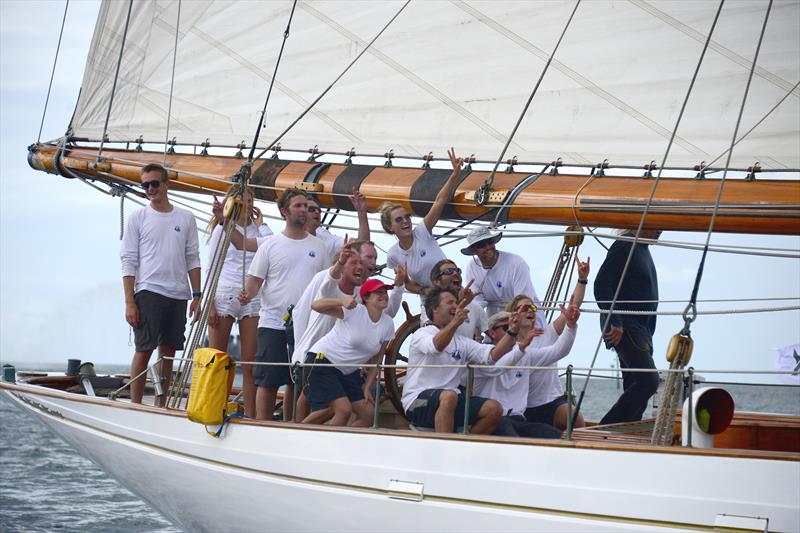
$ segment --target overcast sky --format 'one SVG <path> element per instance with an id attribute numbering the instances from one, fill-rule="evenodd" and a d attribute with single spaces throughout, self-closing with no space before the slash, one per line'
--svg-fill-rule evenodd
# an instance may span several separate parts
<path id="1" fill-rule="evenodd" d="M 0 1 L 0 98 L 2 107 L 0 157 L 0 360 L 26 363 L 63 362 L 71 356 L 100 363 L 128 364 L 133 350 L 124 316 L 119 256 L 119 201 L 100 194 L 79 182 L 30 170 L 26 160 L 26 146 L 36 141 L 65 2 Z M 773 369 L 777 347 L 800 342 L 800 313 L 790 312 L 699 316 L 692 329 L 696 347 L 691 364 L 700 369 Z M 710 253 L 699 299 L 726 298 L 797 297 L 800 293 L 800 265 L 797 260 Z M 99 3 L 75 0 L 71 3 L 42 140 L 62 136 L 74 108 Z M 686 300 L 689 296 L 700 256 L 699 252 L 654 248 L 662 299 Z M 502 240 L 498 249 L 512 249 L 528 258 L 535 287 L 542 296 L 547 285 L 561 244 L 560 238 Z M 587 367 L 595 351 L 599 333 L 597 314 L 585 313 L 574 351 L 565 362 Z M 800 249 L 800 237 L 751 237 L 716 234 L 711 244 L 735 244 Z M 660 317 L 655 342 L 655 357 L 658 367 L 667 367 L 664 357 L 666 343 L 683 325 L 678 317 Z M 735 309 L 798 304 L 797 300 L 786 302 L 766 301 L 699 305 L 703 309 Z M 587 239 L 580 256 L 590 255 L 595 273 L 606 253 L 593 240 Z M 669 232 L 663 239 L 703 241 L 705 235 Z M 465 258 L 458 253 L 461 243 L 445 247 L 446 254 L 465 267 Z M 597 366 L 606 367 L 613 363 L 613 353 L 601 348 Z M 385 235 L 377 240 L 385 251 L 394 241 Z M 683 304 L 663 305 L 664 310 L 682 310 Z M 775 383 L 773 375 L 749 379 Z M 127 203 L 126 214 L 135 208 Z"/>

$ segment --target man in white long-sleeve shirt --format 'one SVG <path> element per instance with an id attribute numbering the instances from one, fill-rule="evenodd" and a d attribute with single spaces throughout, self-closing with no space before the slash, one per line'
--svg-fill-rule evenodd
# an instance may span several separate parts
<path id="1" fill-rule="evenodd" d="M 196 314 L 200 301 L 200 265 L 198 236 L 194 217 L 189 211 L 172 206 L 168 198 L 168 173 L 160 164 L 149 164 L 142 168 L 141 183 L 151 203 L 129 217 L 121 248 L 121 255 L 126 319 L 134 330 L 135 350 L 131 366 L 131 377 L 136 377 L 146 369 L 153 350 L 158 347 L 160 357 L 171 357 L 184 347 L 187 300 L 191 297 L 190 314 Z M 145 382 L 143 376 L 131 383 L 131 398 L 134 403 L 141 403 Z M 172 360 L 161 360 L 160 369 L 164 382 L 164 391 L 168 390 L 172 369 Z"/>
<path id="2" fill-rule="evenodd" d="M 536 306 L 540 305 L 530 277 L 530 270 L 524 258 L 514 253 L 497 250 L 495 245 L 502 237 L 502 233 L 493 233 L 487 228 L 481 227 L 471 231 L 467 238 L 467 247 L 461 249 L 462 254 L 473 257 L 466 267 L 465 280 L 468 285 L 472 281 L 472 289 L 478 293 L 476 301 L 484 307 L 489 316 L 504 310 L 506 306 L 516 295 L 525 294 L 532 298 Z M 537 327 L 543 328 L 546 323 L 543 312 L 538 312 L 537 317 Z"/>
<path id="3" fill-rule="evenodd" d="M 463 421 L 466 406 L 469 401 L 471 433 L 491 434 L 502 415 L 502 407 L 497 401 L 475 396 L 467 398 L 461 385 L 466 363 L 492 364 L 514 346 L 516 339 L 516 314 L 512 321 L 512 325 L 495 346 L 482 344 L 464 336 L 456 334 L 457 329 L 467 319 L 469 298 L 457 302 L 457 294 L 451 289 L 434 288 L 425 298 L 425 307 L 430 323 L 413 333 L 409 354 L 407 378 L 403 389 L 402 404 L 413 425 L 420 427 L 432 427 L 438 432 L 452 432 L 457 425 Z M 415 365 L 458 365 L 450 368 L 414 368 Z"/>

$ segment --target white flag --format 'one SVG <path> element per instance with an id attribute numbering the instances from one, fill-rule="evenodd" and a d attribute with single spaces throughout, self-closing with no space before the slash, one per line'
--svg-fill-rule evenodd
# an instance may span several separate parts
<path id="1" fill-rule="evenodd" d="M 780 371 L 790 371 L 795 374 L 779 374 L 778 379 L 783 383 L 795 385 L 800 385 L 800 343 L 776 349 L 778 353 L 775 368 Z"/>

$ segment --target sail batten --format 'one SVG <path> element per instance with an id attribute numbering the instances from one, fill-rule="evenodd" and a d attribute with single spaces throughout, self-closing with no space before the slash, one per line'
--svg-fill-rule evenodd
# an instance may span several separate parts
<path id="1" fill-rule="evenodd" d="M 449 146 L 489 162 L 498 156 L 575 2 L 433 2 L 412 3 L 341 80 L 280 142 L 301 149 L 318 145 L 322 151 L 379 154 L 393 148 L 398 155 L 419 156 L 432 152 L 441 158 Z M 561 156 L 565 163 L 593 165 L 605 159 L 616 165 L 638 166 L 662 157 L 716 7 L 714 2 L 630 1 L 599 0 L 582 3 L 507 154 L 528 161 L 552 161 Z M 291 2 L 239 2 L 210 0 L 182 4 L 170 132 L 181 144 L 250 144 L 275 63 Z M 402 2 L 299 2 L 261 135 L 263 149 L 310 105 L 395 13 Z M 759 33 L 753 21 L 762 18 L 767 4 L 760 0 L 726 3 L 666 166 L 687 167 L 719 157 L 728 147 Z M 800 61 L 800 2 L 776 1 L 743 116 L 741 132 L 758 125 L 734 149 L 731 165 L 742 169 L 758 161 L 768 169 L 800 168 Z M 163 142 L 166 132 L 171 62 L 174 47 L 177 0 L 136 1 L 107 136 L 114 140 Z M 105 2 L 101 8 L 73 125 L 74 136 L 100 140 L 127 6 L 125 2 Z"/>

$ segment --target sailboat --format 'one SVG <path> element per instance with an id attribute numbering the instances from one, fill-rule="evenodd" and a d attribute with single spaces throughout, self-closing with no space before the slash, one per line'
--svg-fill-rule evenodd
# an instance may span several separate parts
<path id="1" fill-rule="evenodd" d="M 202 195 L 225 191 L 233 181 L 247 180 L 267 203 L 289 186 L 312 191 L 331 215 L 349 210 L 346 194 L 359 187 L 373 212 L 383 200 L 397 201 L 421 217 L 449 173 L 436 167 L 436 157 L 452 144 L 470 156 L 444 217 L 456 225 L 534 223 L 581 228 L 599 227 L 788 235 L 800 235 L 800 65 L 800 5 L 797 1 L 681 2 L 618 1 L 512 2 L 195 2 L 134 0 L 102 3 L 75 112 L 63 138 L 30 146 L 28 160 L 34 169 L 85 182 L 134 201 L 141 167 L 156 160 L 167 167 L 175 189 Z M 400 413 L 379 428 L 358 429 L 246 420 L 227 425 L 220 438 L 210 436 L 180 408 L 164 409 L 64 390 L 80 377 L 10 375 L 0 391 L 185 530 L 368 531 L 699 531 L 800 531 L 800 418 L 734 413 L 726 400 L 703 404 L 726 422 L 713 437 L 700 431 L 693 400 L 666 430 L 687 445 L 652 444 L 652 426 L 576 429 L 557 441 L 409 431 Z M 387 368 L 387 388 L 398 387 L 394 368 Z"/>

